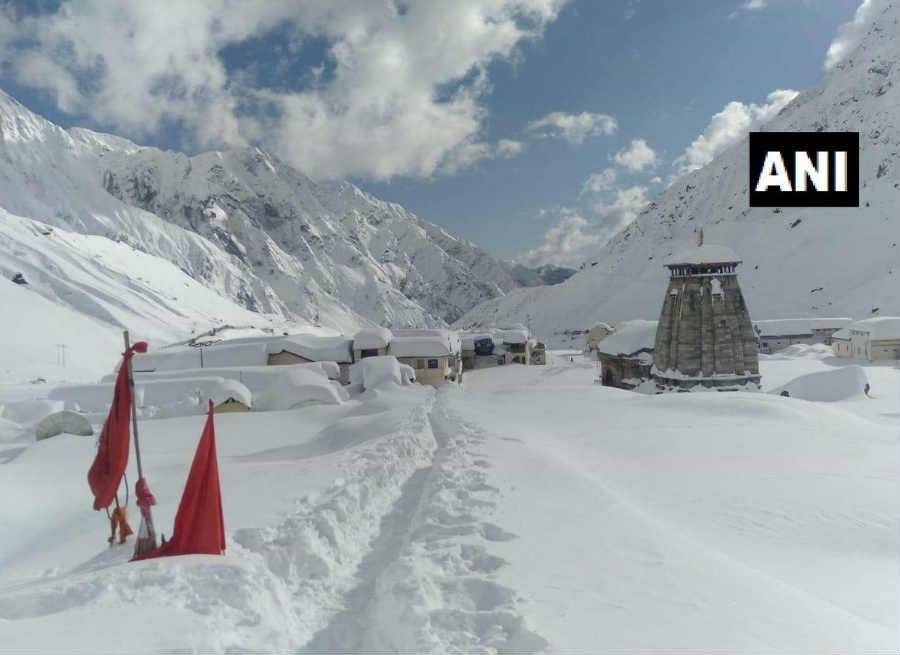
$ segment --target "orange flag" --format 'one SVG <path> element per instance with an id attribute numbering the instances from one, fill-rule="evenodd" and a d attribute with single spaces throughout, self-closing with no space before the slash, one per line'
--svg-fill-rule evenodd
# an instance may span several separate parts
<path id="1" fill-rule="evenodd" d="M 132 396 L 128 381 L 128 365 L 135 352 L 147 352 L 147 342 L 137 342 L 125 352 L 117 376 L 110 410 L 99 438 L 97 454 L 88 472 L 88 482 L 94 497 L 93 509 L 98 510 L 106 508 L 112 503 L 127 466 L 130 444 L 130 427 Z"/>
<path id="2" fill-rule="evenodd" d="M 175 519 L 172 538 L 156 549 L 133 559 L 140 559 L 189 554 L 222 554 L 225 550 L 225 538 L 220 486 L 218 472 L 214 425 L 214 406 L 210 400 L 208 417 L 196 452 Z"/>

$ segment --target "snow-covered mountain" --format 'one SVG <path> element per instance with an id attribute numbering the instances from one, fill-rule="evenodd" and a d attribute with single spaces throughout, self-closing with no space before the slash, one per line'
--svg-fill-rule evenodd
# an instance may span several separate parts
<path id="1" fill-rule="evenodd" d="M 168 261 L 210 289 L 252 311 L 345 329 L 369 321 L 390 326 L 421 326 L 453 321 L 479 302 L 502 294 L 518 286 L 510 265 L 424 221 L 398 205 L 379 200 L 346 182 L 318 183 L 259 149 L 251 148 L 192 156 L 140 146 L 121 138 L 77 128 L 65 130 L 31 112 L 0 91 L 0 206 L 12 213 L 78 233 L 107 237 Z M 0 248 L 14 252 L 17 244 L 6 242 Z"/>
<path id="2" fill-rule="evenodd" d="M 845 315 L 862 318 L 875 314 L 900 314 L 900 50 L 900 6 L 895 2 L 884 8 L 854 52 L 826 76 L 818 86 L 799 96 L 761 129 L 768 131 L 860 131 L 860 209 L 748 208 L 746 139 L 698 170 L 677 180 L 575 275 L 559 286 L 522 289 L 484 303 L 466 314 L 457 325 L 468 326 L 496 323 L 529 323 L 539 335 L 560 342 L 564 331 L 584 329 L 598 321 L 612 322 L 635 318 L 657 319 L 666 287 L 665 260 L 673 253 L 696 243 L 698 229 L 703 228 L 706 242 L 730 246 L 744 259 L 738 277 L 754 318 Z"/>

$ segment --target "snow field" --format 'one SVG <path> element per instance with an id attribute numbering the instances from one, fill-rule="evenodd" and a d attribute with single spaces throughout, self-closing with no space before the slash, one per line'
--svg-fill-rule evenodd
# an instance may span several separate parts
<path id="1" fill-rule="evenodd" d="M 447 397 L 451 409 L 484 429 L 483 458 L 490 463 L 488 482 L 499 490 L 495 522 L 521 538 L 495 545 L 494 553 L 510 563 L 498 571 L 499 582 L 514 587 L 525 598 L 521 610 L 535 630 L 559 652 L 585 652 L 599 647 L 606 652 L 895 652 L 897 648 L 900 488 L 897 469 L 897 425 L 871 410 L 860 411 L 855 402 L 814 403 L 764 394 L 724 393 L 648 396 L 592 385 L 590 368 L 566 365 L 513 373 L 508 366 L 479 372 L 467 378 L 468 393 Z M 900 408 L 900 393 L 889 401 Z"/>
<path id="2" fill-rule="evenodd" d="M 77 643 L 79 650 L 120 653 L 126 633 L 128 651 L 151 652 L 189 648 L 205 651 L 292 650 L 306 642 L 340 608 L 342 595 L 354 582 L 354 574 L 381 522 L 401 493 L 402 485 L 419 469 L 428 465 L 436 443 L 426 414 L 434 394 L 424 387 L 370 391 L 365 399 L 336 407 L 309 407 L 302 411 L 222 415 L 216 419 L 228 548 L 223 559 L 198 556 L 129 564 L 132 544 L 105 550 L 105 517 L 91 511 L 83 477 L 95 449 L 92 438 L 61 436 L 27 447 L 5 464 L 0 486 L 4 498 L 27 494 L 28 504 L 3 506 L 0 527 L 0 643 L 17 652 L 60 650 Z M 153 511 L 159 531 L 169 531 L 202 421 L 199 417 L 143 421 L 141 435 L 148 478 L 160 504 Z M 109 620 L 122 622 L 109 640 Z"/>

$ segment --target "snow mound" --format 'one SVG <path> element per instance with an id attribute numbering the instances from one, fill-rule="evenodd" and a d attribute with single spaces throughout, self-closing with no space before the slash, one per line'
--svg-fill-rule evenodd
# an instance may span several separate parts
<path id="1" fill-rule="evenodd" d="M 48 399 L 63 402 L 65 409 L 79 411 L 94 414 L 103 414 L 108 412 L 113 398 L 114 383 L 102 383 L 100 384 L 65 385 L 51 389 L 48 394 Z M 139 407 L 144 405 L 142 385 L 137 385 L 135 389 L 134 402 Z"/>
<path id="2" fill-rule="evenodd" d="M 400 369 L 402 381 L 404 385 L 412 384 L 416 382 L 416 378 L 415 371 L 411 366 L 404 364 L 400 364 Z"/>
<path id="3" fill-rule="evenodd" d="M 218 405 L 230 399 L 240 402 L 248 407 L 252 407 L 252 394 L 246 386 L 238 381 L 221 377 L 197 377 L 193 378 L 173 378 L 142 381 L 138 386 L 143 392 L 143 407 L 153 406 L 161 408 L 186 405 L 194 407 L 201 413 L 205 412 L 209 400 Z M 199 413 L 191 410 L 188 414 Z M 170 413 L 169 416 L 183 415 Z"/>
<path id="4" fill-rule="evenodd" d="M 780 395 L 783 391 L 787 391 L 791 397 L 811 401 L 834 402 L 862 395 L 868 382 L 867 376 L 861 367 L 856 364 L 827 371 L 815 372 L 797 377 L 786 384 L 771 391 L 771 394 Z"/>
<path id="5" fill-rule="evenodd" d="M 64 402 L 45 398 L 27 398 L 4 402 L 0 407 L 0 417 L 23 426 L 33 425 L 48 415 L 64 410 Z"/>
<path id="6" fill-rule="evenodd" d="M 343 401 L 342 394 L 321 370 L 306 366 L 279 366 L 263 369 L 268 370 L 277 369 L 270 375 L 263 374 L 266 384 L 261 381 L 256 385 L 264 388 L 258 393 L 254 392 L 254 408 L 263 411 L 274 411 L 285 410 L 313 404 L 340 405 Z"/>
<path id="7" fill-rule="evenodd" d="M 378 356 L 365 358 L 350 367 L 350 384 L 361 385 L 363 390 L 367 390 L 387 386 L 404 384 L 400 364 L 394 356 Z"/>
<path id="8" fill-rule="evenodd" d="M 35 436 L 38 441 L 50 438 L 62 434 L 70 434 L 80 436 L 89 436 L 93 435 L 93 429 L 87 418 L 81 414 L 71 411 L 62 411 L 48 415 L 35 426 Z"/>

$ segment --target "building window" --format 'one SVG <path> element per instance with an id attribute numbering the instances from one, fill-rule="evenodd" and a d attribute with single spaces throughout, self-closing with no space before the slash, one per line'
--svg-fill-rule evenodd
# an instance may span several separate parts
<path id="1" fill-rule="evenodd" d="M 428 362 L 428 368 L 431 369 L 436 369 L 440 366 L 437 359 L 429 359 Z"/>
<path id="2" fill-rule="evenodd" d="M 425 360 L 421 359 L 417 359 L 416 361 L 415 368 L 418 369 L 425 369 Z"/>
<path id="3" fill-rule="evenodd" d="M 722 319 L 721 321 L 720 319 L 719 326 L 721 328 L 725 328 L 727 324 L 726 321 L 727 320 Z"/>

